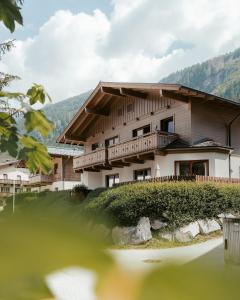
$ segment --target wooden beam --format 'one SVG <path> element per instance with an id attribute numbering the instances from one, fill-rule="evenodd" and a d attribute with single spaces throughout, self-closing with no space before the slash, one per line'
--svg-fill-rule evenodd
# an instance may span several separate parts
<path id="1" fill-rule="evenodd" d="M 154 152 L 150 152 L 152 153 L 141 154 L 143 155 L 138 155 L 138 159 L 141 160 L 154 160 Z"/>
<path id="2" fill-rule="evenodd" d="M 160 95 L 164 97 L 173 99 L 178 100 L 182 102 L 189 102 L 189 100 L 188 96 L 184 96 L 176 93 L 164 90 L 160 90 Z"/>
<path id="3" fill-rule="evenodd" d="M 109 116 L 109 112 L 107 110 L 103 110 L 93 109 L 86 107 L 85 110 L 86 113 L 89 114 L 104 116 Z"/>
<path id="4" fill-rule="evenodd" d="M 146 94 L 148 93 L 145 93 L 137 91 L 130 89 L 124 88 L 120 88 L 120 91 L 122 95 L 135 97 L 137 98 L 146 99 L 148 95 Z"/>
<path id="5" fill-rule="evenodd" d="M 130 163 L 123 162 L 122 160 L 118 160 L 118 161 L 109 162 L 109 163 L 112 167 L 121 168 L 125 167 L 126 166 L 130 166 Z"/>
<path id="6" fill-rule="evenodd" d="M 99 169 L 89 168 L 85 168 L 82 170 L 89 172 L 100 172 L 100 170 Z"/>
<path id="7" fill-rule="evenodd" d="M 130 157 L 132 158 L 127 158 L 123 159 L 123 162 L 129 163 L 144 164 L 144 160 L 141 160 L 136 157 Z"/>
<path id="8" fill-rule="evenodd" d="M 122 97 L 126 97 L 125 95 L 121 94 L 120 89 L 117 89 L 109 87 L 101 87 L 102 94 L 103 93 L 108 94 L 110 95 Z"/>

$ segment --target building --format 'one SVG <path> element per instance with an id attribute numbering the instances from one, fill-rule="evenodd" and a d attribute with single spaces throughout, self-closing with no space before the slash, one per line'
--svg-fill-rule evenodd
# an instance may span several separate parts
<path id="1" fill-rule="evenodd" d="M 29 191 L 29 178 L 30 172 L 25 168 L 25 164 L 22 162 L 18 161 L 5 153 L 3 153 L 0 157 L 0 196 L 7 196 L 13 194 L 15 188 L 15 193 Z"/>
<path id="2" fill-rule="evenodd" d="M 81 184 L 81 174 L 73 172 L 73 157 L 82 154 L 82 150 L 76 149 L 71 149 L 52 147 L 48 147 L 48 152 L 51 156 L 53 160 L 54 166 L 52 171 L 49 175 L 41 174 L 41 171 L 37 174 L 30 174 L 29 184 L 32 191 L 53 191 L 70 190 L 76 185 Z"/>
<path id="3" fill-rule="evenodd" d="M 58 143 L 84 145 L 84 154 L 73 159 L 73 167 L 75 172 L 82 173 L 82 181 L 91 189 L 104 186 L 111 186 L 115 183 L 147 179 L 151 177 L 157 177 L 175 175 L 191 176 L 196 175 L 232 178 L 240 178 L 240 104 L 235 102 L 180 85 L 174 84 L 111 83 L 101 82 L 95 89 L 58 139 Z"/>

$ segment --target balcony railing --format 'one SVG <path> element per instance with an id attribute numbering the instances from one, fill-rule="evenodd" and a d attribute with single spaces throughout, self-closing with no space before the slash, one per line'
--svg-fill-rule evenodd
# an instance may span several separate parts
<path id="1" fill-rule="evenodd" d="M 54 174 L 54 181 L 64 181 L 62 180 L 67 181 L 80 181 L 80 174 L 72 174 L 68 176 L 64 176 L 64 178 L 62 178 L 61 174 Z"/>
<path id="2" fill-rule="evenodd" d="M 106 163 L 107 159 L 107 152 L 105 148 L 103 149 L 97 150 L 93 152 L 76 157 L 73 160 L 73 167 L 74 169 L 78 169 L 90 167 L 95 166 Z"/>
<path id="3" fill-rule="evenodd" d="M 0 179 L 0 184 L 9 185 L 14 185 L 12 184 L 19 185 L 28 185 L 29 183 L 29 181 L 24 180 L 20 180 L 4 179 Z"/>
<path id="4" fill-rule="evenodd" d="M 53 182 L 53 175 L 35 174 L 37 175 L 31 175 L 30 178 L 30 185 L 47 184 L 45 185 L 50 184 Z"/>
<path id="5" fill-rule="evenodd" d="M 136 154 L 136 155 L 142 153 L 163 148 L 165 147 L 176 139 L 178 135 L 173 133 L 159 132 L 155 132 L 147 135 L 135 138 L 116 145 L 109 147 L 108 152 L 108 159 L 109 161 L 122 158 Z"/>

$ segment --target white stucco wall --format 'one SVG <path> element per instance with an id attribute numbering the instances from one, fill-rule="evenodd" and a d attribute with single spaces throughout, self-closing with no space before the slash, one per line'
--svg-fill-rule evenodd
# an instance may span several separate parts
<path id="1" fill-rule="evenodd" d="M 232 155 L 231 158 L 231 164 L 232 178 L 240 178 L 240 155 Z"/>
<path id="2" fill-rule="evenodd" d="M 28 169 L 24 168 L 17 168 L 14 166 L 7 166 L 9 167 L 1 168 L 0 171 L 0 179 L 3 179 L 3 174 L 7 174 L 8 175 L 8 179 L 14 180 L 18 180 L 18 175 L 21 176 L 21 179 L 24 180 L 28 181 L 29 179 L 30 173 Z"/>
<path id="3" fill-rule="evenodd" d="M 130 181 L 134 180 L 134 170 L 149 168 L 151 168 L 151 177 L 167 176 L 174 175 L 175 169 L 175 161 L 203 160 L 209 160 L 209 176 L 222 177 L 229 177 L 229 158 L 228 154 L 211 152 L 208 153 L 193 153 L 173 154 L 169 154 L 165 156 L 156 156 L 154 161 L 148 161 L 143 164 L 132 164 L 131 166 L 122 168 L 114 168 L 111 170 L 105 170 L 98 173 L 86 172 L 82 173 L 82 182 L 91 189 L 94 189 L 98 187 L 102 187 L 106 186 L 106 176 L 113 174 L 119 174 L 119 178 L 120 182 Z M 240 156 L 234 156 L 232 159 L 232 178 L 239 178 L 240 166 Z"/>

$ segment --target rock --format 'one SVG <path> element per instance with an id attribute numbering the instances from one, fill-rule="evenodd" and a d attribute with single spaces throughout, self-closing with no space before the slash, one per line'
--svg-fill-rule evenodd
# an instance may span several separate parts
<path id="1" fill-rule="evenodd" d="M 168 241 L 174 241 L 175 237 L 174 239 L 174 233 L 170 232 L 160 232 L 159 235 L 160 238 Z"/>
<path id="2" fill-rule="evenodd" d="M 167 223 L 164 222 L 160 220 L 155 220 L 151 221 L 151 228 L 154 230 L 158 230 L 163 228 L 167 226 Z"/>
<path id="3" fill-rule="evenodd" d="M 223 224 L 223 219 L 226 218 L 236 218 L 236 216 L 230 213 L 222 213 L 218 215 L 218 217 L 220 221 L 221 224 Z"/>
<path id="4" fill-rule="evenodd" d="M 119 245 L 136 244 L 141 244 L 148 241 L 148 240 L 152 239 L 152 236 L 150 228 L 150 223 L 149 218 L 144 217 L 139 220 L 139 221 L 137 226 L 127 227 L 115 227 L 112 231 L 112 236 L 114 243 Z"/>
<path id="5" fill-rule="evenodd" d="M 188 234 L 191 238 L 192 239 L 196 237 L 200 232 L 199 226 L 198 222 L 192 222 L 186 226 L 180 228 L 179 231 L 184 234 Z"/>
<path id="6" fill-rule="evenodd" d="M 206 220 L 198 220 L 198 222 L 201 234 L 204 234 L 205 235 L 210 233 L 213 232 L 220 230 L 221 230 L 221 228 L 217 221 L 216 222 L 213 218 L 212 220 L 208 219 Z"/>
<path id="7" fill-rule="evenodd" d="M 190 232 L 183 232 L 179 230 L 178 230 L 176 231 L 175 231 L 174 235 L 174 239 L 178 242 L 183 242 L 181 243 L 190 242 L 193 238 Z"/>

